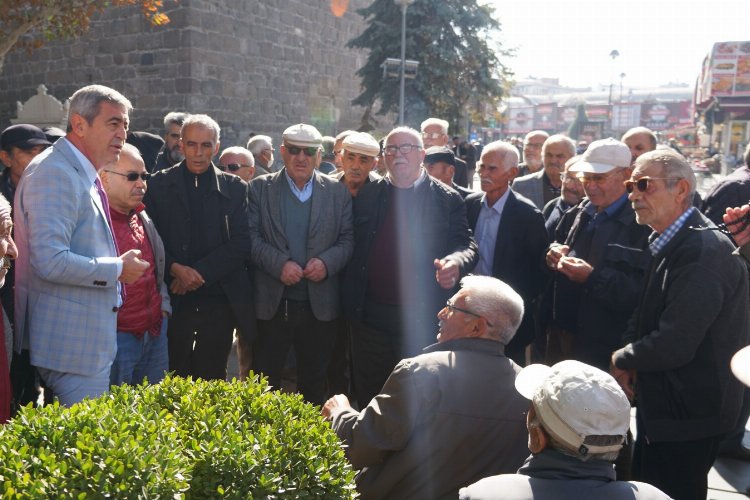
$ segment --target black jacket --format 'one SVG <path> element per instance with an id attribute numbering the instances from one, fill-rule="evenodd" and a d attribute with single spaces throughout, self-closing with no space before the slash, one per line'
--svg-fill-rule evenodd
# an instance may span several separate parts
<path id="1" fill-rule="evenodd" d="M 205 281 L 205 286 L 210 286 L 218 282 L 233 310 L 239 327 L 244 337 L 251 341 L 255 333 L 255 316 L 246 262 L 250 253 L 249 217 L 247 199 L 247 184 L 236 176 L 224 173 L 211 165 L 215 185 L 211 186 L 202 208 L 204 214 L 214 214 L 216 223 L 220 227 L 221 239 L 208 242 L 212 249 L 208 254 L 194 262 L 190 262 L 191 229 L 190 210 L 182 171 L 186 168 L 184 161 L 174 167 L 155 173 L 149 182 L 144 202 L 164 243 L 166 256 L 165 282 L 170 283 L 169 269 L 174 262 L 192 267 L 200 273 Z M 179 303 L 181 296 L 172 295 L 173 306 Z"/>
<path id="2" fill-rule="evenodd" d="M 537 299 L 542 290 L 545 276 L 543 268 L 544 256 L 548 246 L 548 241 L 541 212 L 527 199 L 509 190 L 508 196 L 502 214 L 496 240 L 493 261 L 492 276 L 506 282 L 524 299 L 524 315 L 522 323 L 513 339 L 506 349 L 506 354 L 512 355 L 532 342 L 535 336 L 534 310 Z M 474 193 L 466 198 L 468 220 L 471 228 L 475 233 L 478 217 L 481 210 L 483 193 Z"/>
<path id="3" fill-rule="evenodd" d="M 423 345 L 433 344 L 437 328 L 437 314 L 455 290 L 443 290 L 435 279 L 434 259 L 450 259 L 457 263 L 463 277 L 473 268 L 477 261 L 477 247 L 467 223 L 465 205 L 459 194 L 428 175 L 414 191 L 416 210 L 403 214 L 404 230 L 402 239 L 403 249 L 412 252 L 413 260 L 419 264 L 404 283 L 403 295 L 413 308 L 410 314 L 419 325 L 420 331 L 413 334 L 424 336 Z M 388 179 L 382 178 L 364 185 L 353 203 L 355 248 L 353 255 L 344 275 L 343 294 L 344 311 L 349 318 L 358 322 L 362 322 L 366 297 L 368 272 L 367 265 L 374 238 L 387 212 L 392 185 Z"/>
<path id="4" fill-rule="evenodd" d="M 736 423 L 742 401 L 743 386 L 730 372 L 730 358 L 750 341 L 750 311 L 748 307 L 748 273 L 742 258 L 732 254 L 734 246 L 726 236 L 715 231 L 697 231 L 689 227 L 711 224 L 703 215 L 695 211 L 663 250 L 653 258 L 647 280 L 634 315 L 628 325 L 626 337 L 632 341 L 614 354 L 615 365 L 622 369 L 637 370 L 636 399 L 646 438 L 650 441 L 688 441 L 716 436 L 732 430 Z"/>
<path id="5" fill-rule="evenodd" d="M 648 239 L 651 229 L 647 226 L 638 225 L 631 204 L 626 201 L 612 217 L 602 222 L 594 231 L 589 251 L 582 254 L 581 243 L 587 216 L 586 209 L 591 203 L 586 198 L 582 203 L 566 211 L 557 227 L 555 241 L 569 246 L 571 250 L 569 255 L 581 258 L 593 266 L 594 270 L 584 284 L 573 283 L 560 273 L 554 273 L 553 299 L 547 303 L 553 307 L 553 322 L 574 335 L 573 346 L 573 358 L 608 371 L 611 352 L 623 345 L 622 336 L 636 304 L 651 257 L 648 248 Z"/>

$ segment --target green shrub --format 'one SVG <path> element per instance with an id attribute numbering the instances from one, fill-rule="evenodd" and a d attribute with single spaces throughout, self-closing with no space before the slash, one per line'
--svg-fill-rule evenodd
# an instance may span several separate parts
<path id="1" fill-rule="evenodd" d="M 265 380 L 227 383 L 169 377 L 156 386 L 115 387 L 110 394 L 65 409 L 55 404 L 37 409 L 27 407 L 0 430 L 0 492 L 4 498 L 315 498 L 335 499 L 355 497 L 354 474 L 344 455 L 339 440 L 319 415 L 318 409 L 304 402 L 300 396 L 269 391 Z"/>

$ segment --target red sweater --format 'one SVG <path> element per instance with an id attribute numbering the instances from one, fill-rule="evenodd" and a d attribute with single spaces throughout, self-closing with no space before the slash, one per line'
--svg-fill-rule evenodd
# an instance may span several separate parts
<path id="1" fill-rule="evenodd" d="M 123 214 L 111 209 L 113 228 L 120 252 L 124 253 L 132 249 L 137 249 L 141 251 L 143 260 L 149 261 L 150 267 L 134 284 L 126 284 L 126 296 L 124 304 L 118 313 L 117 328 L 118 332 L 128 332 L 140 337 L 147 331 L 152 335 L 159 335 L 161 327 L 162 317 L 161 304 L 162 300 L 156 278 L 155 257 L 141 220 L 137 213 L 143 210 L 146 206 L 142 205 L 129 214 Z"/>

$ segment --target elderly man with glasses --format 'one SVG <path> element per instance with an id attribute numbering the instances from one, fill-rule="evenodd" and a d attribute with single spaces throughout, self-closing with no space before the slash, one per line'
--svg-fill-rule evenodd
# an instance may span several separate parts
<path id="1" fill-rule="evenodd" d="M 685 159 L 676 153 L 659 149 L 639 156 L 626 187 L 638 223 L 654 230 L 647 251 L 653 258 L 632 319 L 625 334 L 628 344 L 611 354 L 612 373 L 630 399 L 637 400 L 637 438 L 634 451 L 633 472 L 634 479 L 651 483 L 672 497 L 682 499 L 705 499 L 707 494 L 707 475 L 716 457 L 723 436 L 734 429 L 740 412 L 743 388 L 730 372 L 730 360 L 736 351 L 748 344 L 750 336 L 750 311 L 748 307 L 748 271 L 742 258 L 733 254 L 735 247 L 729 238 L 691 205 L 696 183 L 694 173 Z"/>
<path id="2" fill-rule="evenodd" d="M 281 155 L 285 166 L 279 172 L 257 178 L 250 183 L 250 229 L 252 244 L 251 258 L 256 267 L 254 277 L 255 299 L 258 321 L 258 338 L 253 347 L 253 370 L 268 376 L 270 385 L 280 389 L 282 373 L 289 349 L 294 345 L 297 373 L 297 388 L 307 401 L 321 405 L 326 399 L 326 372 L 330 363 L 336 337 L 337 319 L 340 314 L 339 273 L 349 261 L 353 246 L 351 196 L 345 185 L 317 170 L 321 157 L 322 136 L 316 128 L 307 124 L 297 124 L 286 129 L 282 135 Z"/>
<path id="3" fill-rule="evenodd" d="M 239 176 L 244 182 L 250 182 L 254 176 L 255 172 L 255 161 L 251 152 L 243 147 L 235 146 L 224 149 L 221 153 L 217 167 L 221 170 L 228 173 Z"/>
<path id="4" fill-rule="evenodd" d="M 164 281 L 166 260 L 163 243 L 152 221 L 145 211 L 143 200 L 150 175 L 138 150 L 130 144 L 124 144 L 119 160 L 105 166 L 99 173 L 108 201 L 114 236 L 120 251 L 135 249 L 141 252 L 143 260 L 149 263 L 149 269 L 133 284 L 126 284 L 123 304 L 117 313 L 117 351 L 110 373 L 110 385 L 140 384 L 145 376 L 149 383 L 155 384 L 161 381 L 168 369 L 167 322 L 172 310 L 167 286 Z"/>
<path id="5" fill-rule="evenodd" d="M 323 416 L 331 420 L 333 428 L 347 446 L 346 453 L 354 468 L 359 470 L 357 487 L 363 498 L 378 499 L 419 498 L 457 498 L 459 488 L 472 482 L 492 471 L 515 472 L 528 454 L 526 448 L 525 413 L 529 404 L 514 389 L 515 379 L 521 368 L 504 355 L 504 349 L 514 336 L 523 316 L 523 300 L 509 285 L 492 277 L 470 276 L 461 279 L 461 289 L 449 299 L 437 316 L 439 320 L 437 343 L 425 348 L 421 355 L 399 362 L 378 394 L 359 412 L 353 410 L 345 396 L 337 395 L 327 401 L 322 410 Z"/>
<path id="6" fill-rule="evenodd" d="M 545 302 L 548 309 L 543 311 L 547 327 L 547 360 L 550 365 L 566 359 L 574 359 L 608 371 L 611 352 L 622 346 L 621 337 L 636 303 L 641 284 L 650 259 L 646 249 L 649 231 L 636 223 L 634 211 L 629 204 L 623 183 L 630 174 L 630 151 L 624 143 L 609 138 L 592 142 L 581 158 L 568 169 L 568 174 L 576 175 L 582 184 L 586 197 L 583 202 L 566 212 L 555 230 L 555 238 L 547 253 L 546 262 L 553 275 L 554 285 L 551 289 L 552 297 Z"/>
<path id="7" fill-rule="evenodd" d="M 396 363 L 403 358 L 415 355 L 431 342 L 435 315 L 456 287 L 460 278 L 473 269 L 477 259 L 477 249 L 468 225 L 464 201 L 458 193 L 427 174 L 422 165 L 425 154 L 421 133 L 407 127 L 397 127 L 385 138 L 384 155 L 388 176 L 363 186 L 354 202 L 355 246 L 353 257 L 344 277 L 344 307 L 352 326 L 352 360 L 357 400 L 363 406 L 378 392 Z"/>

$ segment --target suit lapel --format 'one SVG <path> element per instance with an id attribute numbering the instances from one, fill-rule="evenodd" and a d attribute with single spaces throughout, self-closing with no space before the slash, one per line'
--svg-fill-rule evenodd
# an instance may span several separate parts
<path id="1" fill-rule="evenodd" d="M 313 189 L 311 199 L 311 208 L 308 235 L 308 242 L 317 233 L 319 221 L 322 218 L 321 213 L 323 209 L 324 191 L 326 187 L 321 180 L 318 172 L 314 170 L 313 175 L 313 183 L 312 181 Z"/>
<path id="2" fill-rule="evenodd" d="M 515 214 L 516 207 L 518 202 L 510 188 L 508 194 L 508 198 L 505 203 L 499 223 L 498 228 L 493 258 L 493 275 L 497 274 L 502 265 L 505 260 L 505 255 L 507 247 L 510 243 L 509 239 L 513 234 L 517 234 L 517 228 L 514 227 L 516 219 Z"/>
<path id="3" fill-rule="evenodd" d="M 78 157 L 71 148 L 75 147 L 66 140 L 58 143 L 52 146 L 57 148 L 67 161 L 70 166 L 77 172 L 82 182 L 84 187 L 88 187 L 88 193 L 101 217 L 105 230 L 109 236 L 109 245 L 113 255 L 117 253 L 115 247 L 113 229 L 109 225 L 109 219 L 108 212 L 104 212 L 109 208 L 103 206 L 102 198 L 99 193 L 96 186 L 91 180 L 88 175 L 85 167 L 81 163 Z"/>
<path id="4" fill-rule="evenodd" d="M 281 190 L 286 188 L 282 183 L 286 183 L 285 168 L 273 175 L 276 176 L 269 182 L 268 193 L 268 203 L 270 219 L 270 223 L 274 230 L 271 234 L 275 234 L 281 241 L 280 242 L 284 247 L 288 246 L 288 240 L 285 235 L 285 231 L 283 226 L 281 212 L 282 194 Z"/>

